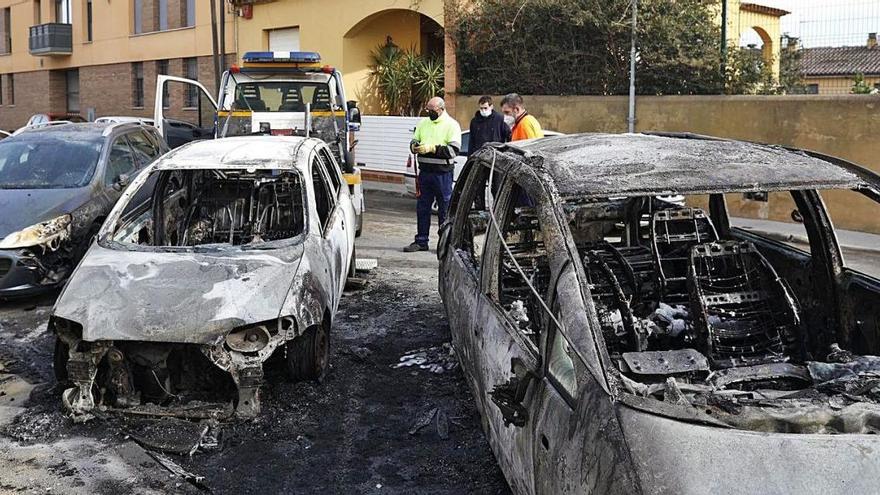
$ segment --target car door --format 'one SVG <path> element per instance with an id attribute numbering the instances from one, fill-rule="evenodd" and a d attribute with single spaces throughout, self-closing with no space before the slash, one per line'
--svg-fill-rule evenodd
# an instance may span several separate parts
<path id="1" fill-rule="evenodd" d="M 484 390 L 485 387 L 478 371 L 481 351 L 473 330 L 478 306 L 480 278 L 489 217 L 484 198 L 477 193 L 487 184 L 488 169 L 480 163 L 473 163 L 464 170 L 461 182 L 456 184 L 451 202 L 449 220 L 442 226 L 438 250 L 440 261 L 440 291 L 443 298 L 451 330 L 453 345 L 473 391 Z M 488 398 L 484 394 L 475 394 L 477 406 L 484 416 Z"/>
<path id="2" fill-rule="evenodd" d="M 122 192 L 132 179 L 138 168 L 138 163 L 133 153 L 125 134 L 120 134 L 110 138 L 103 173 L 103 191 L 108 200 L 110 206 L 116 203 Z"/>
<path id="3" fill-rule="evenodd" d="M 327 147 L 323 145 L 319 145 L 317 154 L 319 159 L 328 178 L 332 191 L 335 195 L 337 203 L 344 220 L 344 224 L 348 227 L 356 225 L 355 220 L 354 207 L 348 185 L 343 178 L 341 170 L 337 161 L 335 160 Z M 346 254 L 343 266 L 348 267 L 348 257 L 353 254 L 354 241 L 355 233 L 353 228 L 346 228 L 346 232 L 348 239 L 349 248 Z M 353 205 L 350 209 L 346 205 Z"/>
<path id="4" fill-rule="evenodd" d="M 537 344 L 547 316 L 545 309 L 551 273 L 547 248 L 544 241 L 559 235 L 557 226 L 541 220 L 554 217 L 546 213 L 553 207 L 543 189 L 533 183 L 524 183 L 508 178 L 503 185 L 494 214 L 499 226 L 490 225 L 484 257 L 484 269 L 481 275 L 481 287 L 473 330 L 480 354 L 480 361 L 477 365 L 483 391 L 491 397 L 484 412 L 488 425 L 490 444 L 508 481 L 516 493 L 534 493 L 533 425 L 541 383 L 539 379 L 541 358 Z"/>
<path id="5" fill-rule="evenodd" d="M 173 76 L 159 75 L 157 79 L 156 94 L 154 108 L 154 122 L 160 134 L 168 144 L 172 148 L 193 140 L 214 138 L 216 121 L 217 102 L 210 94 L 206 87 L 197 81 Z M 173 93 L 165 87 L 172 85 L 184 87 L 186 107 L 182 109 L 175 109 L 176 114 L 187 116 L 180 119 L 172 119 L 167 114 L 171 108 L 170 102 L 165 100 Z"/>
<path id="6" fill-rule="evenodd" d="M 332 310 L 335 314 L 344 286 L 348 268 L 346 255 L 351 249 L 347 232 L 350 227 L 338 202 L 338 190 L 334 190 L 332 183 L 327 176 L 326 170 L 317 154 L 312 154 L 310 160 L 310 171 L 314 193 L 316 213 L 320 223 L 320 247 L 325 263 L 323 271 L 329 279 L 329 288 Z"/>

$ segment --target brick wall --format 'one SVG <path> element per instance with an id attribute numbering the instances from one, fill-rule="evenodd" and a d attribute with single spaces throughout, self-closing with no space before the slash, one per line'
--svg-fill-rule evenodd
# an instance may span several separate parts
<path id="1" fill-rule="evenodd" d="M 152 117 L 156 91 L 157 61 L 143 61 L 144 85 L 144 107 L 132 107 L 132 63 L 85 66 L 79 68 L 80 98 L 81 114 L 85 117 L 89 108 L 95 108 L 96 116 L 107 116 L 111 115 Z M 10 105 L 8 76 L 3 75 L 4 105 L 0 105 L 0 129 L 11 130 L 23 126 L 34 113 L 66 112 L 66 88 L 65 71 L 36 71 L 15 74 L 15 105 Z M 185 101 L 185 86 L 179 83 L 169 85 L 171 104 L 167 113 L 169 117 L 196 123 L 198 117 L 195 110 L 183 109 Z M 216 98 L 212 57 L 198 57 L 198 80 L 209 89 L 211 96 Z M 168 70 L 169 75 L 186 77 L 183 59 L 169 59 Z M 224 70 L 236 61 L 236 55 L 227 55 L 223 65 Z M 203 122 L 209 122 L 207 106 L 203 110 Z"/>

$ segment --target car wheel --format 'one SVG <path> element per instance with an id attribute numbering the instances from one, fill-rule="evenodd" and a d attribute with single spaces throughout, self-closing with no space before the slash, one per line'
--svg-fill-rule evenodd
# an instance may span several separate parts
<path id="1" fill-rule="evenodd" d="M 65 386 L 69 384 L 69 377 L 67 367 L 67 363 L 69 359 L 69 350 L 67 345 L 60 338 L 56 337 L 55 342 L 54 354 L 53 361 L 54 373 L 56 380 L 60 385 Z"/>
<path id="2" fill-rule="evenodd" d="M 356 246 L 357 245 L 353 246 L 347 277 L 351 278 L 356 276 Z"/>
<path id="3" fill-rule="evenodd" d="M 329 360 L 329 322 L 309 328 L 302 335 L 286 343 L 286 366 L 289 377 L 294 381 L 312 381 L 321 382 L 326 372 Z"/>

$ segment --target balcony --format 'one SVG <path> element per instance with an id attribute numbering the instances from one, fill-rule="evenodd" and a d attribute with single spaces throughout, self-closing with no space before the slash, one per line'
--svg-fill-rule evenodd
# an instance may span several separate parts
<path id="1" fill-rule="evenodd" d="M 50 23 L 38 25 L 29 27 L 29 53 L 36 56 L 52 56 L 61 55 L 63 56 L 72 54 L 72 24 Z"/>

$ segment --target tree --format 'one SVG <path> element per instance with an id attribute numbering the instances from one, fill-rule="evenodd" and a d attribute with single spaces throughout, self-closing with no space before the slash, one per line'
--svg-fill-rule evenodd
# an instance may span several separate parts
<path id="1" fill-rule="evenodd" d="M 873 88 L 865 81 L 864 74 L 858 72 L 853 79 L 853 85 L 851 89 L 851 94 L 873 94 L 877 93 L 877 89 Z"/>
<path id="2" fill-rule="evenodd" d="M 623 94 L 628 92 L 631 30 L 631 0 L 477 0 L 448 10 L 447 26 L 455 40 L 460 84 L 464 93 L 505 93 L 513 91 L 529 94 Z M 702 0 L 640 0 L 638 32 L 637 91 L 641 94 L 708 94 L 721 92 L 723 81 L 720 72 L 720 29 L 714 21 L 715 12 L 710 2 Z"/>
<path id="3" fill-rule="evenodd" d="M 726 69 L 726 75 L 725 94 L 762 94 L 766 95 L 779 93 L 780 89 L 777 85 L 773 74 L 772 65 L 767 63 L 760 49 L 752 45 L 745 47 L 729 48 Z"/>
<path id="4" fill-rule="evenodd" d="M 779 85 L 782 91 L 787 94 L 801 94 L 805 93 L 806 89 L 803 78 L 801 64 L 803 53 L 799 48 L 799 39 L 788 35 L 783 35 L 782 49 L 780 55 L 780 66 Z"/>
<path id="5" fill-rule="evenodd" d="M 382 105 L 389 115 L 414 116 L 419 115 L 429 99 L 434 96 L 443 96 L 444 70 L 443 62 L 435 58 L 416 54 L 415 49 L 405 50 L 400 48 L 388 37 L 385 44 L 376 47 L 371 54 L 372 61 L 369 85 L 375 89 Z"/>

